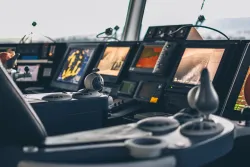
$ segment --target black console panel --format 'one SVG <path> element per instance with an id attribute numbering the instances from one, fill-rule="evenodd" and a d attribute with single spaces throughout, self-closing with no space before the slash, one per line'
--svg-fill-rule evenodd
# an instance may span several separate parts
<path id="1" fill-rule="evenodd" d="M 144 41 L 149 42 L 161 40 L 163 41 L 176 40 L 185 40 L 187 39 L 189 34 L 191 30 L 192 25 L 188 24 L 186 25 L 175 25 L 157 26 L 150 26 L 148 29 L 144 38 Z"/>
<path id="2" fill-rule="evenodd" d="M 219 95 L 220 103 L 218 114 L 225 101 L 225 99 L 230 88 L 245 47 L 245 42 L 237 41 L 177 41 L 173 42 L 142 42 L 137 52 L 134 57 L 128 72 L 127 77 L 124 77 L 122 82 L 116 86 L 112 87 L 111 95 L 119 99 L 127 98 L 135 101 L 134 105 L 127 105 L 123 103 L 120 111 L 124 117 L 124 119 L 131 122 L 138 121 L 138 118 L 144 118 L 154 116 L 170 115 L 175 114 L 184 108 L 188 106 L 187 97 L 188 91 L 193 87 L 199 84 L 199 76 L 202 68 L 207 67 L 211 74 L 210 78 L 215 88 Z M 158 67 L 164 67 L 164 70 L 159 70 Z M 116 110 L 116 116 L 119 112 Z"/>
<path id="3" fill-rule="evenodd" d="M 196 99 L 196 103 L 202 103 L 201 110 L 215 112 L 217 108 L 212 110 L 206 103 L 207 101 L 218 104 L 219 108 L 223 105 L 242 56 L 245 44 L 238 41 L 178 41 L 160 43 L 142 42 L 139 48 L 139 43 L 107 44 L 96 66 L 100 68 L 100 74 L 107 78 L 107 82 L 101 93 L 114 97 L 114 102 L 109 109 L 109 114 L 106 115 L 107 99 L 103 100 L 103 107 L 99 105 L 97 99 L 85 99 L 86 105 L 81 105 L 83 101 L 73 99 L 65 101 L 59 101 L 47 102 L 36 98 L 40 93 L 26 99 L 32 98 L 33 102 L 29 101 L 41 119 L 49 134 L 53 135 L 73 131 L 68 127 L 71 121 L 76 130 L 82 130 L 79 124 L 87 122 L 90 126 L 85 129 L 99 128 L 108 116 L 110 121 L 119 118 L 130 124 L 116 126 L 107 128 L 61 136 L 50 137 L 44 136 L 44 141 L 31 149 L 29 146 L 22 149 L 12 150 L 18 152 L 22 160 L 57 163 L 85 163 L 102 162 L 107 163 L 127 161 L 156 158 L 156 159 L 174 157 L 176 164 L 172 166 L 201 166 L 212 161 L 226 154 L 232 149 L 235 136 L 235 126 L 231 121 L 214 115 L 204 114 L 203 119 L 191 119 L 183 124 L 173 116 L 182 109 L 188 107 L 192 108 L 187 98 L 189 90 L 197 87 L 196 95 L 200 97 L 205 96 L 205 100 Z M 20 52 L 20 56 L 18 60 L 18 67 L 23 64 L 31 66 L 42 67 L 43 73 L 38 72 L 38 76 L 44 73 L 46 67 L 51 65 L 52 70 L 59 60 L 54 45 L 34 45 L 33 49 L 27 45 L 18 46 L 16 50 Z M 106 68 L 106 59 L 119 51 L 121 59 L 117 59 L 110 68 Z M 203 68 L 207 69 L 206 91 L 200 91 L 204 86 L 199 83 L 205 79 L 199 76 Z M 2 85 L 1 91 L 6 94 L 10 92 L 7 86 Z M 12 95 L 6 99 L 13 98 L 17 101 L 21 99 Z M 209 93 L 214 95 L 214 101 L 207 96 Z M 85 108 L 90 108 L 91 112 L 82 112 Z M 98 110 L 98 118 L 94 113 Z M 193 157 L 197 157 L 195 161 L 191 161 Z M 19 80 L 21 86 L 25 83 Z M 63 48 L 64 44 L 57 44 Z M 105 112 L 99 110 L 104 107 Z M 45 55 L 48 56 L 45 62 Z M 33 86 L 31 82 L 26 82 Z M 100 124 L 90 124 L 96 122 Z M 51 123 L 55 122 L 54 127 Z M 59 132 L 60 128 L 64 130 Z M 78 54 L 78 50 L 74 51 Z"/>
<path id="4" fill-rule="evenodd" d="M 49 162 L 53 164 L 62 163 L 76 163 L 81 164 L 101 162 L 103 164 L 108 164 L 131 163 L 138 161 L 154 159 L 157 163 L 160 159 L 165 159 L 175 164 L 174 166 L 183 167 L 189 166 L 196 167 L 204 165 L 215 160 L 219 157 L 223 156 L 229 152 L 233 147 L 234 135 L 234 125 L 230 121 L 216 116 L 211 116 L 212 119 L 222 124 L 224 128 L 223 132 L 217 135 L 202 137 L 195 136 L 191 137 L 184 136 L 180 131 L 181 127 L 176 127 L 173 131 L 160 135 L 152 135 L 152 133 L 139 129 L 141 123 L 124 125 L 86 132 L 71 134 L 60 137 L 48 137 L 45 143 L 45 148 L 37 148 L 37 152 L 32 152 L 28 149 L 23 153 L 24 161 L 36 161 L 41 163 Z M 167 157 L 174 157 L 176 161 L 171 160 Z M 164 167 L 168 162 L 162 162 Z M 196 156 L 196 160 L 189 160 Z"/>
<path id="5" fill-rule="evenodd" d="M 32 76 L 31 78 L 21 78 L 16 80 L 16 82 L 21 89 L 24 90 L 25 88 L 32 87 L 39 87 L 48 88 L 48 87 L 61 59 L 64 54 L 67 45 L 65 43 L 47 44 L 41 43 L 43 44 L 37 44 L 33 43 L 35 44 L 20 44 L 16 45 L 16 52 L 20 54 L 17 61 L 17 65 L 16 69 L 19 70 L 19 73 L 23 73 L 26 71 L 22 70 L 26 67 L 29 67 L 30 72 Z"/>

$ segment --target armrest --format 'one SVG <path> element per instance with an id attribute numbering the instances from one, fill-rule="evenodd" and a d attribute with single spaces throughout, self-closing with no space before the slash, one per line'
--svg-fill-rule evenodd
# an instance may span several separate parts
<path id="1" fill-rule="evenodd" d="M 21 161 L 18 165 L 18 167 L 155 167 L 175 167 L 176 165 L 176 160 L 174 156 L 168 156 L 160 158 L 149 160 L 136 161 L 128 162 L 111 163 L 101 164 L 65 164 L 47 163 L 38 162 L 28 161 Z"/>

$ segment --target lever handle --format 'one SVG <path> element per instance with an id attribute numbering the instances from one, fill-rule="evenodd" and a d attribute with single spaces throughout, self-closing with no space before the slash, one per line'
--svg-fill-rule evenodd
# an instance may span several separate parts
<path id="1" fill-rule="evenodd" d="M 216 112 L 219 106 L 219 99 L 218 95 L 213 86 L 213 85 L 210 80 L 209 75 L 207 68 L 206 68 L 202 70 L 201 75 L 200 84 L 197 90 L 195 97 L 195 105 L 197 110 L 206 116 L 208 116 L 208 115 Z"/>
<path id="2" fill-rule="evenodd" d="M 196 86 L 191 89 L 189 91 L 187 95 L 187 100 L 190 108 L 195 109 L 196 108 L 195 105 L 195 96 L 199 87 L 200 86 Z"/>

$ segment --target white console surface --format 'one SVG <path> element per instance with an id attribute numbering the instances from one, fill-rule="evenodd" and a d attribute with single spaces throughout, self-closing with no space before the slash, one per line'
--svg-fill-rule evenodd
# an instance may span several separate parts
<path id="1" fill-rule="evenodd" d="M 57 93 L 55 94 L 65 94 L 65 93 L 59 92 L 55 92 L 51 93 L 46 93 L 32 94 L 23 94 L 23 98 L 29 103 L 35 103 L 42 102 L 46 102 L 48 101 L 42 100 L 43 97 L 47 95 L 53 94 Z M 73 94 L 71 93 L 67 93 L 68 94 Z"/>

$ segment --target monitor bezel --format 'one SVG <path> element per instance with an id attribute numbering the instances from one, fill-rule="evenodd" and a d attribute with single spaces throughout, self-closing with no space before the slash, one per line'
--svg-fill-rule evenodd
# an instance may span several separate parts
<path id="1" fill-rule="evenodd" d="M 250 66 L 250 43 L 247 43 L 245 49 L 244 49 L 242 57 L 234 77 L 233 82 L 224 104 L 221 110 L 220 114 L 221 116 L 229 118 L 233 120 L 240 120 L 242 119 L 241 112 L 242 111 L 234 110 L 235 105 L 242 87 L 247 73 Z"/>
<path id="2" fill-rule="evenodd" d="M 73 91 L 77 91 L 81 85 L 83 80 L 84 80 L 84 76 L 86 75 L 86 71 L 87 72 L 92 60 L 93 60 L 100 44 L 101 43 L 83 43 L 79 44 L 69 44 L 65 53 L 62 60 L 61 61 L 54 75 L 50 85 L 51 85 L 51 87 L 60 89 L 64 90 Z M 83 73 L 83 77 L 79 80 L 78 84 L 65 83 L 63 82 L 57 81 L 58 75 L 59 75 L 64 64 L 66 60 L 65 60 L 68 56 L 69 52 L 73 49 L 80 49 L 85 47 L 89 47 L 94 48 L 94 53 L 93 51 L 92 55 L 88 61 L 88 62 L 85 68 Z"/>
<path id="3" fill-rule="evenodd" d="M 179 56 L 176 64 L 174 68 L 173 72 L 171 76 L 171 87 L 176 88 L 174 87 L 181 88 L 188 90 L 194 86 L 196 86 L 197 85 L 184 83 L 175 82 L 174 79 L 175 74 L 181 61 L 182 57 L 185 52 L 185 50 L 191 48 L 195 48 L 200 49 L 198 48 L 205 49 L 224 49 L 224 53 L 223 54 L 219 65 L 216 73 L 213 80 L 213 83 L 217 83 L 215 82 L 218 81 L 219 77 L 223 71 L 223 65 L 226 60 L 227 60 L 227 56 L 224 56 L 228 54 L 228 53 L 230 45 L 231 44 L 224 41 L 217 42 L 219 41 L 214 42 L 208 41 L 210 42 L 202 41 L 199 42 L 188 42 L 183 45 L 183 49 L 180 56 Z"/>
<path id="4" fill-rule="evenodd" d="M 124 72 L 128 65 L 129 61 L 130 58 L 134 51 L 134 47 L 139 43 L 137 42 L 108 42 L 110 43 L 106 43 L 101 54 L 101 55 L 98 60 L 95 66 L 95 68 L 97 68 L 104 54 L 107 47 L 130 47 L 130 49 L 123 64 L 123 65 L 120 70 L 117 76 L 108 75 L 102 74 L 100 72 L 100 74 L 103 78 L 105 82 L 105 84 L 108 83 L 115 84 L 119 81 L 121 76 Z"/>
<path id="5" fill-rule="evenodd" d="M 140 68 L 136 67 L 136 65 L 138 61 L 139 60 L 142 53 L 146 45 L 147 46 L 159 46 L 157 47 L 161 46 L 164 47 L 165 42 L 159 43 L 145 42 L 147 43 L 142 43 L 137 52 L 135 57 L 134 58 L 132 63 L 129 69 L 129 72 L 142 73 L 156 75 L 152 73 L 154 68 Z"/>

